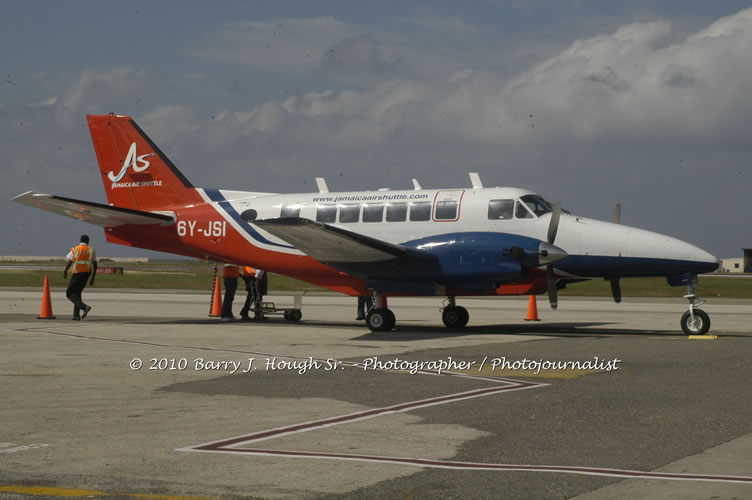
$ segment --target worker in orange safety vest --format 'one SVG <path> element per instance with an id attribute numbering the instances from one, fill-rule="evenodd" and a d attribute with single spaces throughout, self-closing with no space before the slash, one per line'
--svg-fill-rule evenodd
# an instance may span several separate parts
<path id="1" fill-rule="evenodd" d="M 94 284 L 97 267 L 97 261 L 95 251 L 89 244 L 89 236 L 84 234 L 80 237 L 80 241 L 79 245 L 72 247 L 66 257 L 68 261 L 63 274 L 66 280 L 68 271 L 72 266 L 72 275 L 66 291 L 66 296 L 74 305 L 72 320 L 79 320 L 85 318 L 92 308 L 83 302 L 81 295 L 90 277 L 89 284 L 93 286 Z"/>

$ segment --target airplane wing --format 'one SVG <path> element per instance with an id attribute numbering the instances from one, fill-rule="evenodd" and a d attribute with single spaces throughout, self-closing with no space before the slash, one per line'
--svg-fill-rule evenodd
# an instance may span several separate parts
<path id="1" fill-rule="evenodd" d="M 382 289 L 387 290 L 428 294 L 435 293 L 433 279 L 442 272 L 438 257 L 405 247 L 329 225 L 302 218 L 279 218 L 254 221 L 253 224 L 286 241 L 316 260 L 336 269 L 365 279 L 372 285 L 379 282 Z"/>
<path id="2" fill-rule="evenodd" d="M 416 260 L 424 262 L 435 262 L 435 258 L 405 247 L 329 225 L 298 217 L 287 217 L 283 218 L 256 220 L 251 223 L 284 240 L 316 260 L 326 263 L 373 263 L 400 260 Z"/>
<path id="3" fill-rule="evenodd" d="M 157 224 L 165 226 L 174 224 L 176 215 L 166 212 L 156 213 L 118 207 L 92 202 L 73 199 L 54 195 L 38 193 L 30 191 L 14 197 L 11 201 L 38 208 L 58 214 L 70 217 L 103 227 L 115 227 L 128 224 L 133 225 L 153 225 Z"/>

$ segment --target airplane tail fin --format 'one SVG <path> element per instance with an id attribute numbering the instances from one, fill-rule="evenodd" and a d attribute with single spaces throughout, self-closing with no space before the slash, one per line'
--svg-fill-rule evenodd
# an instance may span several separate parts
<path id="1" fill-rule="evenodd" d="M 188 180 L 133 120 L 130 116 L 110 114 L 106 115 L 87 115 L 87 119 L 109 205 L 146 211 L 165 209 L 170 207 L 202 202 L 202 199 Z"/>

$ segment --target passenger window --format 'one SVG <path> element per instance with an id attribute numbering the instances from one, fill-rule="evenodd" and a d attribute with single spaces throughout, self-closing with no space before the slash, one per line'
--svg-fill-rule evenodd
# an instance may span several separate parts
<path id="1" fill-rule="evenodd" d="M 316 221 L 326 223 L 333 223 L 336 219 L 337 209 L 337 205 L 318 205 L 316 215 Z"/>
<path id="2" fill-rule="evenodd" d="M 288 206 L 282 206 L 281 211 L 280 217 L 300 217 L 301 205 L 290 205 Z"/>
<path id="3" fill-rule="evenodd" d="M 489 202 L 488 213 L 488 219 L 492 220 L 507 219 L 513 218 L 514 200 L 492 200 Z"/>
<path id="4" fill-rule="evenodd" d="M 358 223 L 360 216 L 360 205 L 346 204 L 348 205 L 340 205 L 339 216 L 339 223 Z"/>
<path id="5" fill-rule="evenodd" d="M 383 218 L 383 214 L 384 204 L 365 204 L 363 208 L 363 222 L 381 222 Z"/>
<path id="6" fill-rule="evenodd" d="M 458 201 L 439 201 L 436 203 L 435 218 L 437 220 L 457 220 Z"/>
<path id="7" fill-rule="evenodd" d="M 519 219 L 529 218 L 533 218 L 533 214 L 526 208 L 525 204 L 521 203 L 522 202 L 517 201 L 515 211 L 515 217 Z"/>
<path id="8" fill-rule="evenodd" d="M 399 203 L 388 203 L 386 211 L 386 222 L 402 222 L 406 220 L 407 212 L 407 203 L 401 202 Z"/>
<path id="9" fill-rule="evenodd" d="M 426 221 L 430 220 L 432 203 L 430 202 L 411 202 L 410 205 L 410 221 Z"/>

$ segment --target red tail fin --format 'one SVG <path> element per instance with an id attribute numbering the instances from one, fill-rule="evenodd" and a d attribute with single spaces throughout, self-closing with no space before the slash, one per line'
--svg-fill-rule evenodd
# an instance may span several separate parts
<path id="1" fill-rule="evenodd" d="M 110 115 L 88 115 L 87 118 L 108 201 L 111 205 L 142 210 L 165 210 L 171 207 L 203 202 L 192 185 L 175 166 L 136 124 L 130 116 Z"/>

